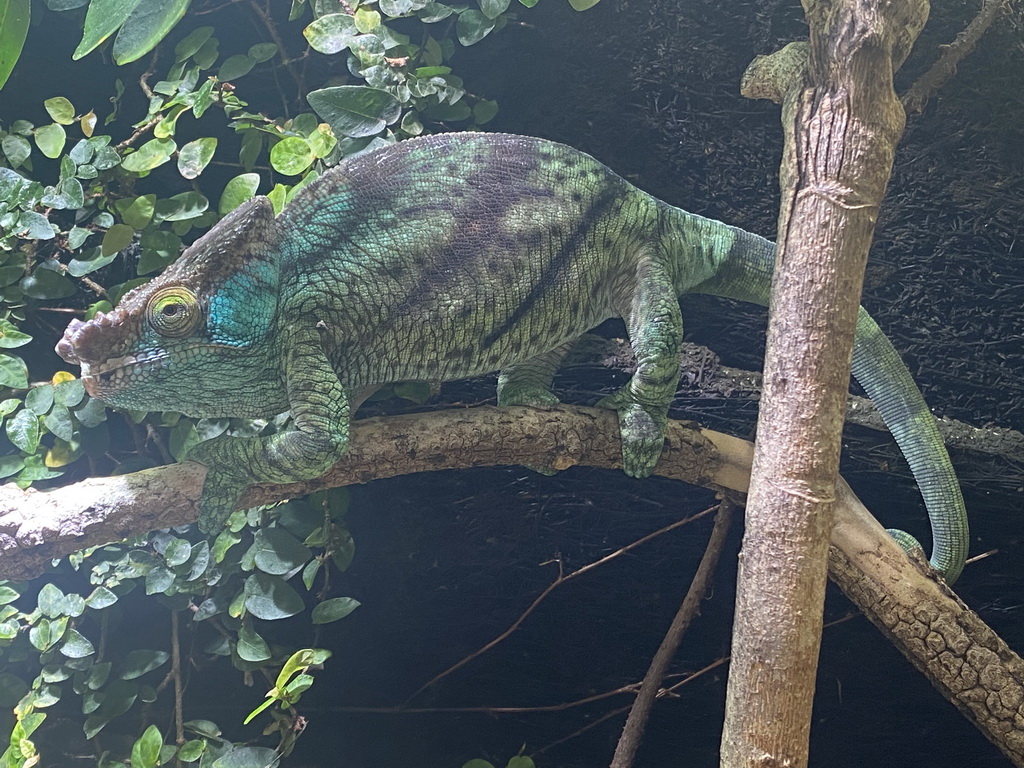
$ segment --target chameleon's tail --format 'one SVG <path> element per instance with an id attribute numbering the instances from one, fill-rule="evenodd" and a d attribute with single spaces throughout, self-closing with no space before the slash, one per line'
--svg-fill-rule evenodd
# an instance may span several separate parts
<path id="1" fill-rule="evenodd" d="M 888 339 L 867 312 L 861 307 L 858 317 L 852 369 L 853 374 L 875 404 L 906 459 L 921 491 L 931 521 L 933 544 L 931 564 L 951 585 L 962 572 L 969 545 L 969 533 L 965 507 L 958 481 L 935 420 L 906 366 Z M 734 236 L 728 252 L 714 278 L 694 290 L 768 305 L 775 251 L 775 245 L 765 238 L 728 226 Z M 908 533 L 890 531 L 906 549 L 918 543 Z"/>

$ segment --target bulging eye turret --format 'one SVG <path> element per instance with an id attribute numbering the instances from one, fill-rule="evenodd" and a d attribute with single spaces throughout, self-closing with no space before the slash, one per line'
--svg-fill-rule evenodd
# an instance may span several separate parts
<path id="1" fill-rule="evenodd" d="M 180 338 L 191 334 L 198 326 L 201 320 L 201 314 L 198 299 L 191 290 L 182 286 L 169 286 L 158 291 L 151 297 L 146 309 L 146 317 L 152 328 L 165 337 Z"/>

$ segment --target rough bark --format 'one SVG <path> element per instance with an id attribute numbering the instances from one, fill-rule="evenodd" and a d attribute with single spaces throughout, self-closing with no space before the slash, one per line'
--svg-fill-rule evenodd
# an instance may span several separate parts
<path id="1" fill-rule="evenodd" d="M 807 77 L 799 75 L 801 55 L 785 57 L 789 70 L 779 82 L 786 139 L 780 178 L 782 192 L 776 265 L 769 318 L 764 379 L 738 583 L 721 766 L 807 766 L 812 706 L 822 623 L 829 532 L 831 528 L 851 356 L 867 254 L 905 116 L 893 88 L 893 72 L 901 64 L 927 17 L 927 3 L 921 0 L 887 3 L 874 0 L 805 0 L 810 36 Z"/>
<path id="2" fill-rule="evenodd" d="M 1024 703 L 1024 671 L 1024 663 L 981 619 L 932 578 L 924 563 L 912 563 L 843 482 L 839 483 L 831 541 L 830 574 L 887 637 L 1017 765 L 1024 767 Z M 575 465 L 619 468 L 621 451 L 615 414 L 604 410 L 562 406 L 550 409 L 476 407 L 471 409 L 362 420 L 354 425 L 352 452 L 329 473 L 315 482 L 282 486 L 255 486 L 248 491 L 242 503 L 253 505 L 304 495 L 318 488 L 367 482 L 403 474 L 454 468 L 551 463 L 565 469 Z M 46 569 L 51 559 L 85 547 L 101 545 L 124 534 L 194 522 L 205 468 L 188 462 L 116 477 L 89 480 L 46 492 L 20 489 L 12 484 L 0 486 L 0 577 L 29 579 Z M 753 448 L 750 442 L 680 422 L 670 422 L 666 447 L 654 474 L 706 487 L 747 492 Z"/>

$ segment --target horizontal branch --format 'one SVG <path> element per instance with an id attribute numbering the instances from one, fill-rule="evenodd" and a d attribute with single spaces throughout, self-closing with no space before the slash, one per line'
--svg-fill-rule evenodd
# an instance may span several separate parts
<path id="1" fill-rule="evenodd" d="M 1019 766 L 1024 766 L 1024 662 L 944 585 L 934 580 L 923 560 L 910 561 L 845 484 L 840 481 L 829 573 L 844 591 L 931 682 Z M 423 471 L 503 465 L 620 467 L 620 447 L 615 413 L 600 409 L 560 406 L 549 409 L 484 407 L 360 420 L 354 424 L 351 452 L 324 477 L 304 484 L 251 487 L 241 502 L 248 507 L 300 496 L 321 488 L 353 484 Z M 11 483 L 0 487 L 0 577 L 26 579 L 43 572 L 52 558 L 149 530 L 187 524 L 197 518 L 197 504 L 206 469 L 189 462 L 115 477 L 92 479 L 50 491 L 21 490 Z M 655 474 L 701 486 L 746 492 L 753 447 L 750 442 L 673 421 Z"/>

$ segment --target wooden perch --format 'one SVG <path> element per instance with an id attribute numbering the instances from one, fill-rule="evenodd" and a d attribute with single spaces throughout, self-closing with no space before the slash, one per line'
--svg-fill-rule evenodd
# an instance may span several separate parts
<path id="1" fill-rule="evenodd" d="M 1024 766 L 1024 662 L 944 585 L 935 581 L 924 562 L 911 562 L 844 483 L 840 482 L 831 539 L 830 575 L 868 617 L 1016 766 Z M 549 409 L 487 407 L 361 420 L 354 425 L 352 450 L 346 458 L 318 481 L 284 486 L 253 486 L 242 500 L 247 505 L 265 504 L 325 488 L 432 470 L 505 465 L 552 465 L 562 470 L 575 465 L 616 468 L 620 466 L 620 447 L 615 414 L 599 409 L 561 406 Z M 147 530 L 187 524 L 195 520 L 205 467 L 187 462 L 117 477 L 91 479 L 51 491 L 22 490 L 11 484 L 0 487 L 0 575 L 13 579 L 27 579 L 42 572 L 53 558 Z M 670 422 L 665 449 L 655 474 L 706 487 L 746 492 L 752 452 L 749 442 L 679 422 Z"/>

